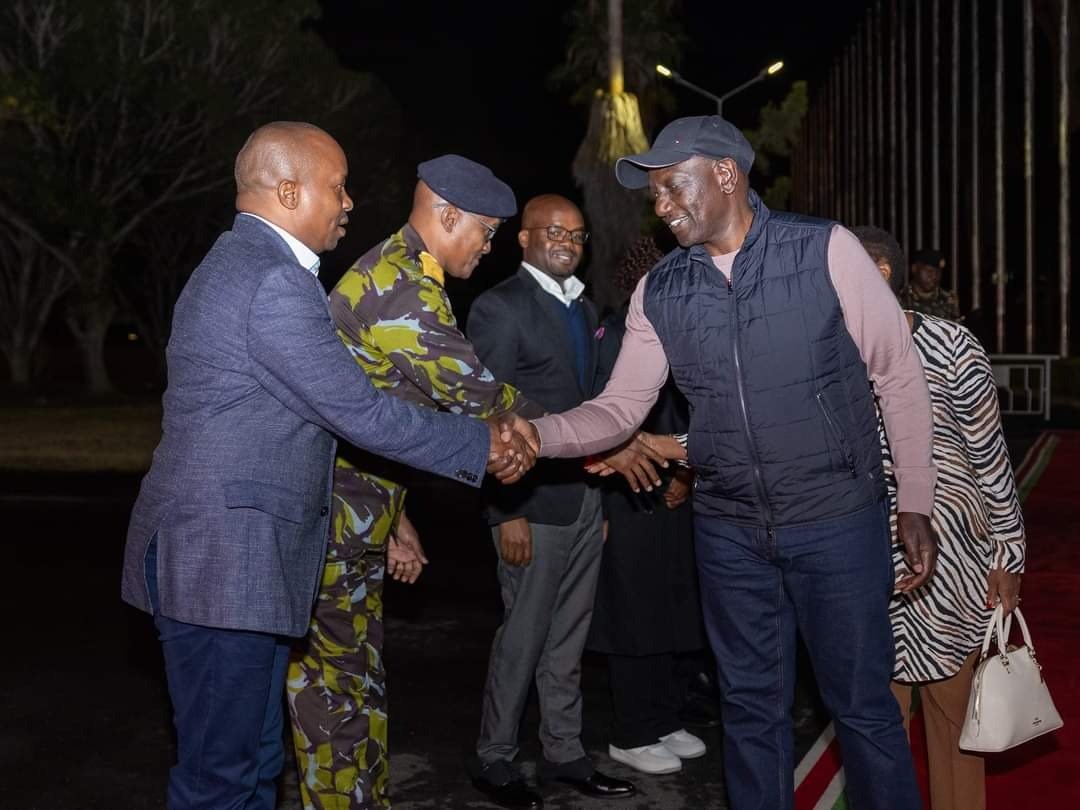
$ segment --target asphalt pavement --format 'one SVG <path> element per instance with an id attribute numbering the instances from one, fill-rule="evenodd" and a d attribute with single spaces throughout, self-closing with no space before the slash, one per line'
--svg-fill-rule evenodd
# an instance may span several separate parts
<path id="1" fill-rule="evenodd" d="M 119 601 L 119 572 L 126 521 L 139 484 L 136 477 L 0 475 L 0 523 L 3 527 L 0 608 L 6 616 L 0 682 L 0 806 L 32 810 L 132 810 L 164 807 L 164 786 L 175 749 L 161 656 L 150 618 Z M 488 648 L 502 611 L 495 580 L 495 555 L 473 493 L 451 484 L 412 494 L 410 514 L 420 529 L 431 564 L 414 587 L 389 583 L 386 601 L 392 771 L 391 792 L 395 808 L 493 808 L 468 782 L 463 763 L 476 738 Z M 584 664 L 585 745 L 602 771 L 636 781 L 640 794 L 630 801 L 593 801 L 565 787 L 544 789 L 546 807 L 556 810 L 601 807 L 611 810 L 719 808 L 724 806 L 719 729 L 698 730 L 710 751 L 674 775 L 648 777 L 609 760 L 606 754 L 610 708 L 603 657 L 587 655 Z M 535 695 L 522 725 L 520 764 L 531 781 L 539 754 Z M 300 808 L 292 756 L 285 767 L 279 808 Z M 817 730 L 804 713 L 805 745 Z"/>

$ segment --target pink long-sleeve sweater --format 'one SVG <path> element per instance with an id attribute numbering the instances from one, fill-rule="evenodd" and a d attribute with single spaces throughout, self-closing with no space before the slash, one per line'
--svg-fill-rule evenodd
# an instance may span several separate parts
<path id="1" fill-rule="evenodd" d="M 931 458 L 932 424 L 931 404 L 922 366 L 914 349 L 910 329 L 896 299 L 874 263 L 851 232 L 837 224 L 831 234 L 828 251 L 829 274 L 838 297 L 847 328 L 867 368 L 879 402 L 895 464 L 898 511 L 931 514 L 936 471 Z M 668 376 L 668 362 L 658 336 L 644 312 L 643 302 L 645 282 L 642 278 L 631 298 L 622 347 L 609 383 L 598 397 L 566 412 L 533 420 L 541 438 L 541 456 L 574 457 L 605 451 L 628 439 L 647 416 Z M 737 251 L 712 257 L 715 265 L 728 280 Z"/>

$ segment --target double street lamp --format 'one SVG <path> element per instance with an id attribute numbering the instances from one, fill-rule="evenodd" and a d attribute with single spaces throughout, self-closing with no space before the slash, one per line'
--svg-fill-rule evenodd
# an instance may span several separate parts
<path id="1" fill-rule="evenodd" d="M 717 114 L 723 116 L 723 102 L 745 89 L 766 78 L 779 72 L 783 68 L 784 62 L 777 61 L 763 69 L 756 75 L 747 81 L 720 96 L 716 95 L 685 79 L 677 72 L 661 64 L 656 65 L 657 73 L 715 102 L 717 106 Z"/>

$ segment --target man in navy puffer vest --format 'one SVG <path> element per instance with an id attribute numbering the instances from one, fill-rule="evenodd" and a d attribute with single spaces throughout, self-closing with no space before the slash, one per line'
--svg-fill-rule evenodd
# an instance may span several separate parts
<path id="1" fill-rule="evenodd" d="M 616 175 L 626 188 L 650 188 L 658 214 L 681 245 L 648 273 L 632 296 L 626 335 L 611 381 L 601 396 L 569 412 L 533 421 L 545 457 L 593 454 L 625 440 L 645 416 L 670 370 L 692 407 L 687 458 L 698 474 L 694 501 L 697 554 L 707 629 L 718 663 L 723 709 L 726 781 L 732 807 L 773 809 L 793 806 L 793 699 L 796 628 L 806 640 L 824 702 L 834 718 L 844 757 L 848 797 L 854 808 L 920 808 L 921 804 L 898 707 L 889 690 L 894 652 L 887 610 L 892 591 L 918 589 L 932 573 L 937 545 L 929 522 L 935 473 L 931 459 L 931 412 L 926 384 L 902 313 L 875 265 L 850 232 L 832 222 L 770 211 L 747 184 L 754 151 L 737 129 L 717 115 L 678 119 L 662 130 L 650 151 L 618 161 Z M 897 510 L 911 574 L 894 583 L 873 397 L 878 397 L 894 455 L 902 456 Z M 670 459 L 687 456 L 674 440 L 656 448 Z"/>

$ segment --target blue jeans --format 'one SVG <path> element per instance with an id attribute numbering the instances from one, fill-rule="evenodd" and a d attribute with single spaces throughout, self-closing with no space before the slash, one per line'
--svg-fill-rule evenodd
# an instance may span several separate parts
<path id="1" fill-rule="evenodd" d="M 283 697 L 289 644 L 273 635 L 200 626 L 171 620 L 157 612 L 156 539 L 147 552 L 146 571 L 155 623 L 163 649 L 168 687 L 173 709 L 178 748 L 178 762 L 170 771 L 167 795 L 168 810 L 275 810 L 278 778 L 283 764 Z"/>
<path id="2" fill-rule="evenodd" d="M 849 804 L 855 810 L 919 810 L 921 803 L 898 705 L 889 688 L 895 653 L 887 609 L 894 580 L 885 507 L 876 504 L 848 516 L 810 524 L 776 529 L 771 539 L 765 531 L 703 516 L 695 518 L 696 549 L 706 627 L 717 661 L 724 730 L 724 758 L 727 789 L 733 810 L 793 808 L 793 733 L 791 711 L 794 697 L 796 629 L 803 634 L 823 700 L 834 721 L 844 760 Z"/>

